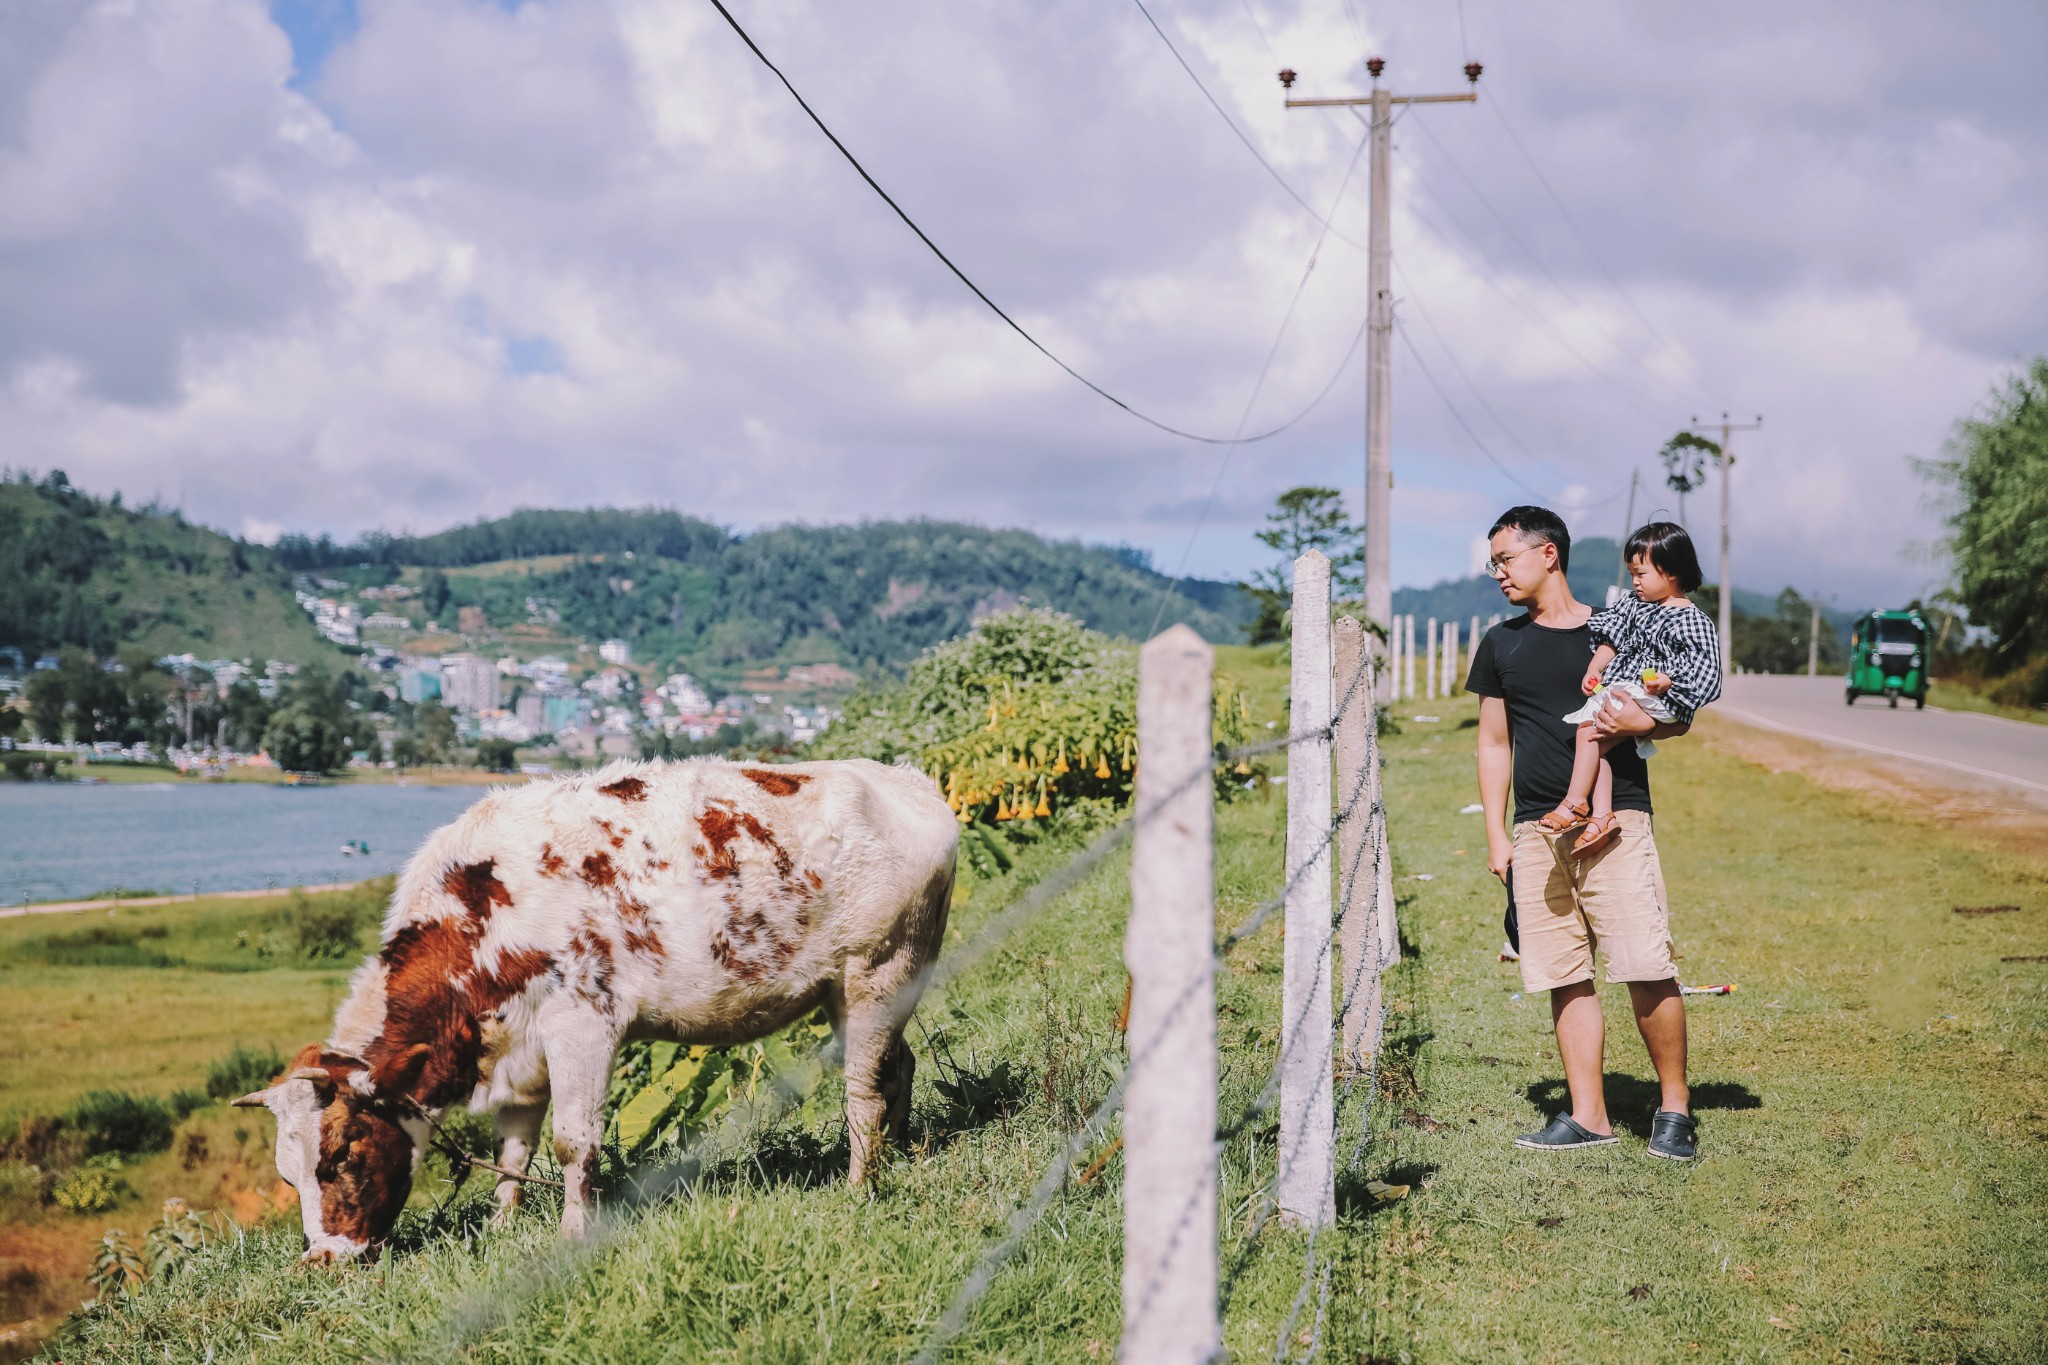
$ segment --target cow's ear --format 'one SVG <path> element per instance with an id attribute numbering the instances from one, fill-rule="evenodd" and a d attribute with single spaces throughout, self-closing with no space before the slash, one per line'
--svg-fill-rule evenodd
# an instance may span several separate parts
<path id="1" fill-rule="evenodd" d="M 430 1045 L 422 1043 L 413 1045 L 389 1057 L 371 1073 L 372 1093 L 383 1095 L 405 1095 L 410 1093 L 422 1074 L 432 1051 Z"/>

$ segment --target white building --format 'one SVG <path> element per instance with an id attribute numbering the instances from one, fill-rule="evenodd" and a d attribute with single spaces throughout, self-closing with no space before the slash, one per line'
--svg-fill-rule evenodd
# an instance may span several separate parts
<path id="1" fill-rule="evenodd" d="M 626 694 L 634 682 L 633 676 L 621 667 L 609 667 L 583 682 L 582 690 L 594 696 L 608 700 L 614 700 Z"/>
<path id="2" fill-rule="evenodd" d="M 631 645 L 623 639 L 614 638 L 603 641 L 599 647 L 600 658 L 607 663 L 624 667 L 631 664 Z"/>
<path id="3" fill-rule="evenodd" d="M 679 713 L 689 715 L 706 713 L 710 711 L 712 703 L 707 693 L 696 683 L 691 675 L 678 673 L 669 676 L 657 690 L 657 694 L 673 704 Z"/>
<path id="4" fill-rule="evenodd" d="M 500 677 L 494 662 L 473 655 L 457 654 L 442 657 L 442 700 L 445 705 L 457 711 L 480 712 L 498 710 L 500 703 Z"/>

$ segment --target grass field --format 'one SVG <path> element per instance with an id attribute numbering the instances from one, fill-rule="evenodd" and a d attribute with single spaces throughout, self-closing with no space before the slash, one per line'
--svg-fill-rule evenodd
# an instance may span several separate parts
<path id="1" fill-rule="evenodd" d="M 2048 874 L 2034 861 L 1941 834 L 1681 740 L 1655 762 L 1660 831 L 1686 979 L 1742 986 L 1692 1008 L 1695 1093 L 1705 1155 L 1684 1169 L 1647 1159 L 1641 1145 L 1654 1095 L 1623 991 L 1608 991 L 1610 1099 L 1624 1145 L 1566 1157 L 1519 1153 L 1508 1142 L 1557 1107 L 1562 1086 L 1542 1000 L 1522 998 L 1513 969 L 1494 962 L 1502 893 L 1485 871 L 1471 775 L 1471 701 L 1402 704 L 1389 748 L 1392 831 L 1407 953 L 1391 984 L 1392 1015 L 1370 1142 L 1340 1188 L 1340 1225 L 1319 1244 L 1334 1272 L 1318 1353 L 1323 1360 L 2041 1360 L 2048 1329 L 2048 962 Z M 508 1231 L 483 1229 L 475 1190 L 451 1232 L 414 1213 L 382 1264 L 337 1272 L 299 1268 L 296 1225 L 270 1225 L 216 1250 L 126 1308 L 85 1318 L 60 1348 L 65 1362 L 337 1359 L 892 1360 L 910 1356 L 1117 1065 L 1127 861 L 1113 859 L 919 1012 L 916 1143 L 870 1192 L 843 1188 L 845 1142 L 828 1094 L 751 1142 L 686 1195 L 651 1209 L 616 1209 L 595 1250 L 562 1258 L 546 1191 Z M 1119 1332 L 1120 1159 L 1087 1185 L 1072 1182 L 981 1302 L 947 1360 L 1108 1360 Z M 1275 1227 L 1246 1247 L 1246 1222 L 1272 1169 L 1272 1128 L 1255 1125 L 1225 1152 L 1226 1337 L 1234 1359 L 1305 1355 L 1314 1301 L 1275 1353 L 1302 1275 L 1304 1237 Z M 1240 947 L 1218 987 L 1225 1113 L 1258 1091 L 1276 1052 L 1280 942 L 1274 927 Z M 1278 885 L 1281 802 L 1269 788 L 1220 811 L 1218 923 L 1235 922 Z M 1011 877 L 970 887 L 948 939 L 963 942 L 1052 860 L 1027 857 Z M 1265 704 L 1277 704 L 1278 673 L 1233 650 L 1225 661 Z M 105 995 L 119 976 L 149 996 L 152 968 L 110 968 L 71 989 Z M 317 1014 L 327 978 L 310 973 L 292 1007 Z M 1411 1186 L 1406 1200 L 1375 1202 L 1365 1178 Z M 37 1093 L 55 1098 L 61 1068 L 45 1069 Z M 57 1014 L 61 990 L 21 1017 Z"/>

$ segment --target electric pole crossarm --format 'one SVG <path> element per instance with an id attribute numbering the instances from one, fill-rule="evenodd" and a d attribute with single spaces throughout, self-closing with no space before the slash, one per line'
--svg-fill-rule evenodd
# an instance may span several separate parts
<path id="1" fill-rule="evenodd" d="M 1368 95 L 1352 97 L 1328 97 L 1290 98 L 1283 101 L 1286 108 L 1360 106 L 1370 106 L 1374 101 L 1374 96 Z M 1417 95 L 1389 95 L 1388 103 L 1398 105 L 1448 103 L 1476 103 L 1476 92 L 1453 94 Z"/>

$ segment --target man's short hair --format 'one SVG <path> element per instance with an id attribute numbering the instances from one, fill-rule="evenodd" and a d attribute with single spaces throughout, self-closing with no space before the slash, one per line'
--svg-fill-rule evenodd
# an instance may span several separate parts
<path id="1" fill-rule="evenodd" d="M 1488 532 L 1488 539 L 1505 529 L 1516 531 L 1531 543 L 1549 543 L 1556 546 L 1560 573 L 1567 570 L 1571 543 L 1570 533 L 1564 521 L 1550 509 L 1535 505 L 1521 505 L 1509 509 L 1500 515 Z"/>

